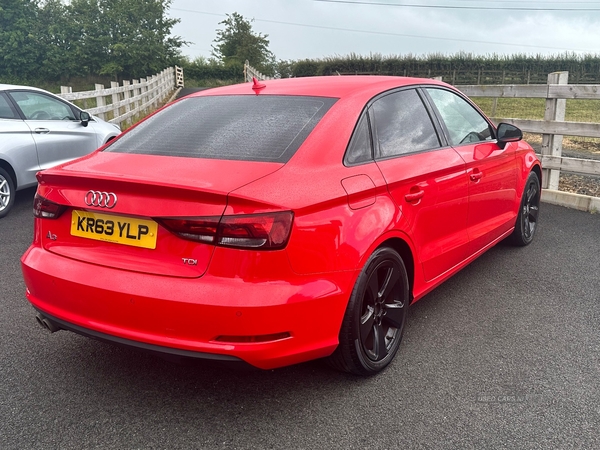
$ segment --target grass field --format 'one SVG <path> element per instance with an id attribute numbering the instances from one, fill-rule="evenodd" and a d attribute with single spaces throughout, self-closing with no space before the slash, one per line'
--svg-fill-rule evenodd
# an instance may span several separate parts
<path id="1" fill-rule="evenodd" d="M 546 100 L 539 98 L 498 98 L 494 112 L 494 99 L 485 97 L 475 97 L 471 99 L 490 117 L 498 117 L 528 119 L 544 119 L 545 105 Z M 566 103 L 565 121 L 600 123 L 600 101 L 596 100 L 586 100 L 568 99 Z"/>
<path id="2" fill-rule="evenodd" d="M 534 119 L 543 120 L 545 109 L 545 99 L 531 98 L 499 98 L 496 103 L 493 98 L 476 97 L 471 99 L 490 117 L 503 118 Z M 592 196 L 600 196 L 600 180 L 596 177 L 571 173 L 562 171 L 560 175 L 559 189 L 563 191 Z M 584 100 L 568 99 L 566 102 L 565 121 L 600 123 L 600 100 Z M 564 136 L 563 141 L 564 154 L 568 156 L 589 159 L 598 159 L 600 155 L 600 139 L 571 136 Z M 524 133 L 524 137 L 534 148 L 539 149 L 542 143 L 542 134 Z"/>
<path id="3" fill-rule="evenodd" d="M 473 97 L 472 99 L 488 117 L 507 118 L 530 119 L 544 120 L 546 99 L 536 98 L 499 98 L 494 106 L 494 98 L 482 97 Z M 600 100 L 589 100 L 567 99 L 566 104 L 565 120 L 575 122 L 600 123 Z M 565 136 L 563 142 L 565 148 L 583 153 L 582 158 L 586 153 L 600 154 L 600 138 L 587 138 L 572 136 Z M 532 144 L 541 144 L 541 135 L 527 133 L 526 139 Z"/>

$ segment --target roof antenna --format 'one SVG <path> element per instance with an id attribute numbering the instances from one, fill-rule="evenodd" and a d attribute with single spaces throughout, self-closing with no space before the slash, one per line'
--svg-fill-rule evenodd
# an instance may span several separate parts
<path id="1" fill-rule="evenodd" d="M 252 89 L 254 90 L 257 95 L 258 95 L 260 90 L 264 89 L 267 86 L 263 83 L 260 83 L 255 76 L 252 78 L 253 84 Z"/>

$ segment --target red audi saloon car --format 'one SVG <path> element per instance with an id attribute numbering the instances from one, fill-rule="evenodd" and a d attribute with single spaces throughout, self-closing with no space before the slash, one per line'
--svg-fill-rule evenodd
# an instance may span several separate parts
<path id="1" fill-rule="evenodd" d="M 389 365 L 399 349 L 409 306 L 498 242 L 507 239 L 519 246 L 530 244 L 536 231 L 540 199 L 541 164 L 519 129 L 505 122 L 496 127 L 467 97 L 443 82 L 427 79 L 368 76 L 337 76 L 273 80 L 205 90 L 170 104 L 92 154 L 39 173 L 34 206 L 35 223 L 33 243 L 21 259 L 27 297 L 37 312 L 37 321 L 51 331 L 68 330 L 94 338 L 164 354 L 246 363 L 265 370 L 323 357 L 336 369 L 362 375 L 374 374 Z"/>

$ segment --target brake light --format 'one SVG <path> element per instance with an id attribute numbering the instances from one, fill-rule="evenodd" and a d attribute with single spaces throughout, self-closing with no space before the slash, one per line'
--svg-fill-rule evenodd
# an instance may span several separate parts
<path id="1" fill-rule="evenodd" d="M 207 243 L 214 243 L 217 232 L 219 221 L 219 217 L 208 217 L 210 218 L 187 219 L 154 219 L 173 233 L 185 239 L 195 241 Z"/>
<path id="2" fill-rule="evenodd" d="M 227 247 L 247 249 L 274 250 L 282 249 L 286 246 L 290 236 L 293 220 L 293 212 L 286 211 L 262 214 L 196 218 L 192 219 L 155 219 L 162 225 L 170 231 L 184 239 Z"/>
<path id="3" fill-rule="evenodd" d="M 277 213 L 242 216 L 223 216 L 220 223 L 218 239 L 217 244 L 225 246 L 247 248 L 262 248 L 277 249 L 285 247 L 289 238 L 293 217 L 293 212 L 281 212 Z"/>
<path id="4" fill-rule="evenodd" d="M 34 198 L 33 209 L 33 213 L 36 218 L 56 219 L 66 210 L 66 206 L 55 203 L 47 199 L 36 193 Z"/>

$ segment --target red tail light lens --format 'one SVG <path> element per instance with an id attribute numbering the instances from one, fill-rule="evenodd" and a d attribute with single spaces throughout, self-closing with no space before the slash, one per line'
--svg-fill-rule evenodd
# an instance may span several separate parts
<path id="1" fill-rule="evenodd" d="M 263 214 L 227 216 L 190 219 L 155 219 L 162 225 L 170 231 L 185 239 L 228 247 L 246 249 L 275 250 L 281 249 L 286 246 L 290 236 L 293 220 L 293 213 L 289 211 Z"/>
<path id="2" fill-rule="evenodd" d="M 185 239 L 200 242 L 208 243 L 210 244 L 215 242 L 219 221 L 219 217 L 207 217 L 209 218 L 187 219 L 154 219 L 159 223 L 173 233 L 176 234 Z"/>
<path id="3" fill-rule="evenodd" d="M 224 246 L 244 248 L 279 249 L 285 247 L 289 239 L 293 217 L 293 213 L 289 211 L 268 214 L 233 216 L 223 216 L 220 223 L 218 239 L 217 243 Z"/>
<path id="4" fill-rule="evenodd" d="M 66 210 L 66 206 L 65 206 L 52 202 L 36 193 L 34 200 L 33 209 L 33 213 L 36 218 L 56 219 Z"/>

